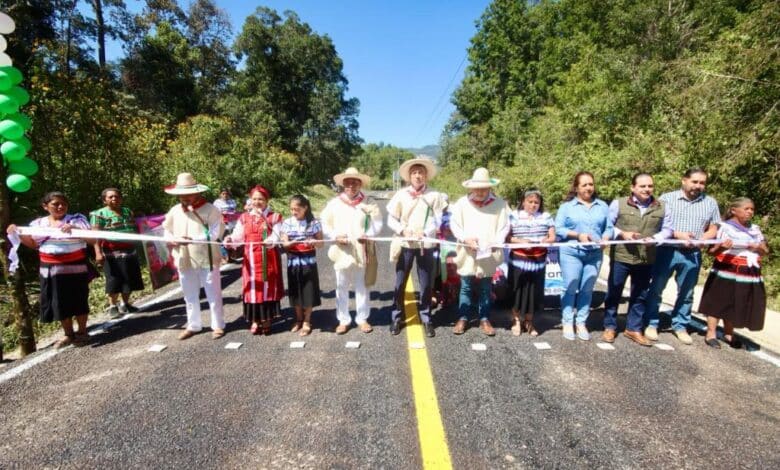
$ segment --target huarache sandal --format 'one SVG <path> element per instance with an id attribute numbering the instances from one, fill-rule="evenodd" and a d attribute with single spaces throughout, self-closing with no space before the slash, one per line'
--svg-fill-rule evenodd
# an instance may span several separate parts
<path id="1" fill-rule="evenodd" d="M 511 328 L 511 331 L 514 336 L 520 336 L 522 332 L 522 327 L 519 318 L 515 318 L 513 324 Z"/>
<path id="2" fill-rule="evenodd" d="M 530 319 L 526 319 L 523 323 L 523 329 L 527 332 L 528 332 L 530 336 L 534 337 L 538 336 L 538 333 L 533 324 L 533 321 Z"/>
<path id="3" fill-rule="evenodd" d="M 60 349 L 72 344 L 74 340 L 72 335 L 67 335 L 62 338 L 53 344 L 55 349 Z"/>
<path id="4" fill-rule="evenodd" d="M 299 331 L 302 327 L 302 321 L 296 321 L 290 331 L 294 333 Z"/>

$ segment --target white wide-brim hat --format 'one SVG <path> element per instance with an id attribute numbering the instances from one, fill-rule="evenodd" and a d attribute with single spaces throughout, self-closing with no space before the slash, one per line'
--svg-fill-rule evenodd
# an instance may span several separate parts
<path id="1" fill-rule="evenodd" d="M 470 189 L 489 188 L 498 185 L 500 181 L 499 179 L 491 178 L 487 169 L 482 167 L 475 170 L 471 179 L 464 181 L 462 184 L 463 187 Z"/>
<path id="2" fill-rule="evenodd" d="M 209 190 L 208 186 L 202 184 L 198 184 L 191 173 L 180 173 L 177 177 L 175 185 L 165 187 L 165 193 L 173 195 L 177 195 L 198 194 Z"/>
<path id="3" fill-rule="evenodd" d="M 430 158 L 418 157 L 406 161 L 402 163 L 399 169 L 399 175 L 404 181 L 409 182 L 410 180 L 410 172 L 412 167 L 416 165 L 423 166 L 426 170 L 427 180 L 433 179 L 437 173 L 437 169 L 435 164 Z"/>
<path id="4" fill-rule="evenodd" d="M 363 186 L 367 186 L 370 182 L 371 178 L 367 175 L 360 173 L 355 167 L 351 167 L 346 169 L 343 173 L 336 174 L 333 178 L 334 182 L 339 186 L 343 186 L 343 181 L 346 179 L 357 179 L 361 181 Z"/>

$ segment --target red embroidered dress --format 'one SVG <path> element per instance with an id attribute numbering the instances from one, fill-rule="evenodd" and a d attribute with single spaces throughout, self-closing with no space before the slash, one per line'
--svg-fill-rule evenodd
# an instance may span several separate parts
<path id="1" fill-rule="evenodd" d="M 282 222 L 281 215 L 269 210 L 264 215 L 254 212 L 243 212 L 231 238 L 235 241 L 245 241 L 242 272 L 243 278 L 243 302 L 254 304 L 280 300 L 284 295 L 284 291 L 281 256 L 279 248 L 275 246 L 264 245 L 259 242 L 274 238 L 274 227 Z"/>

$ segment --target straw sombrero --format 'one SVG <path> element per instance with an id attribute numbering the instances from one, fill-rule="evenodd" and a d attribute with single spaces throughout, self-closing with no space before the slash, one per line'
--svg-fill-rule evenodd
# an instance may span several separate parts
<path id="1" fill-rule="evenodd" d="M 361 181 L 363 186 L 367 186 L 370 182 L 371 178 L 367 175 L 360 173 L 355 167 L 350 167 L 343 172 L 338 174 L 333 177 L 334 182 L 339 186 L 343 186 L 343 181 L 350 178 L 357 179 Z"/>
<path id="2" fill-rule="evenodd" d="M 180 173 L 177 177 L 175 185 L 165 187 L 165 193 L 173 195 L 182 195 L 202 193 L 209 190 L 208 186 L 202 184 L 198 184 L 190 173 Z"/>
<path id="3" fill-rule="evenodd" d="M 475 170 L 471 179 L 467 180 L 462 183 L 463 187 L 470 189 L 487 188 L 493 187 L 499 184 L 500 180 L 499 179 L 491 178 L 487 169 L 485 168 L 479 168 Z"/>
<path id="4" fill-rule="evenodd" d="M 418 157 L 406 161 L 402 163 L 399 169 L 399 174 L 402 179 L 407 182 L 410 182 L 410 172 L 412 167 L 416 165 L 422 166 L 426 169 L 427 179 L 430 180 L 434 178 L 437 172 L 435 163 L 429 158 L 422 157 Z"/>

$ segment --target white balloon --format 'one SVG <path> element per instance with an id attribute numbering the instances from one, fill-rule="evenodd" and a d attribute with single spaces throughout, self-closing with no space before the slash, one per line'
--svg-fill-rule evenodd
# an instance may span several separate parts
<path id="1" fill-rule="evenodd" d="M 11 17 L 4 13 L 0 12 L 0 34 L 8 34 L 12 33 L 15 29 L 15 23 Z"/>
<path id="2" fill-rule="evenodd" d="M 0 35 L 0 52 L 2 52 L 6 50 L 7 46 L 7 42 L 4 37 L 5 36 Z"/>
<path id="3" fill-rule="evenodd" d="M 4 52 L 0 52 L 0 66 L 10 66 L 12 65 L 12 61 L 10 57 L 5 53 Z"/>

